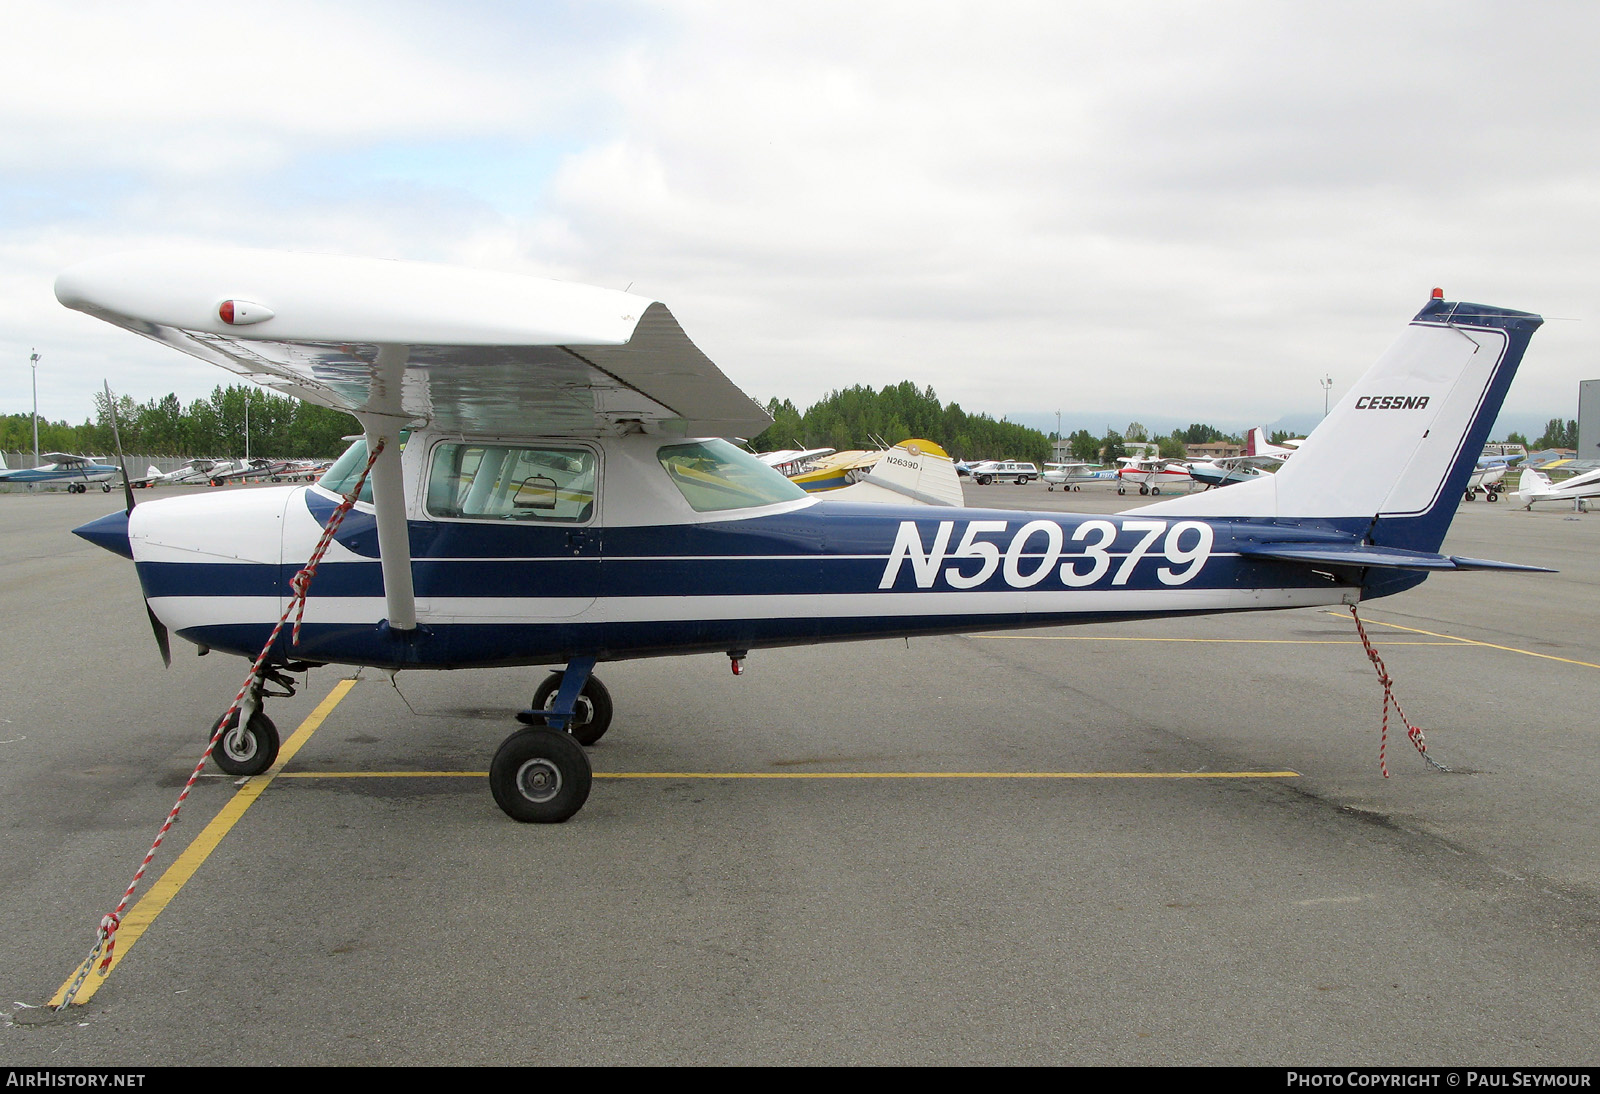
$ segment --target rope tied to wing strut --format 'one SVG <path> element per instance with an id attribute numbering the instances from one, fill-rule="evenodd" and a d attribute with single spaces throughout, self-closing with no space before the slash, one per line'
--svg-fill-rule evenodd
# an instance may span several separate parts
<path id="1" fill-rule="evenodd" d="M 366 465 L 350 492 L 342 495 L 306 565 L 296 572 L 289 583 L 293 596 L 252 664 L 250 672 L 228 709 L 219 720 L 203 752 L 114 911 L 103 916 L 97 929 L 96 941 L 89 955 L 80 966 L 56 1011 L 60 1011 L 71 1005 L 91 970 L 105 977 L 113 960 L 116 933 L 134 893 L 215 748 L 240 710 L 245 697 L 260 676 L 264 663 L 291 615 L 295 616 L 290 645 L 298 645 L 301 624 L 308 590 L 317 568 L 347 514 L 354 505 L 385 445 L 381 440 L 369 455 Z"/>
<path id="2" fill-rule="evenodd" d="M 1369 638 L 1356 606 L 1352 604 L 1350 610 L 1367 656 L 1372 663 L 1384 690 L 1384 701 L 1379 756 L 1380 770 L 1384 778 L 1390 778 L 1386 763 L 1386 753 L 1389 719 L 1389 710 L 1392 705 L 1401 722 L 1406 728 L 1408 737 L 1424 761 L 1439 771 L 1448 772 L 1450 769 L 1428 755 L 1426 740 L 1422 729 L 1410 722 L 1397 698 L 1393 695 L 1392 680 L 1381 657 L 1377 652 Z"/>

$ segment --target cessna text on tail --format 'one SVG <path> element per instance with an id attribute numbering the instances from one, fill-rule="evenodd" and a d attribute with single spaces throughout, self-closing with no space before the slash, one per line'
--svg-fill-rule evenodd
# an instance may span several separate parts
<path id="1" fill-rule="evenodd" d="M 1438 553 L 1465 484 L 1539 316 L 1434 298 L 1279 473 L 1109 517 L 889 504 L 864 505 L 808 493 L 724 438 L 757 434 L 768 418 L 688 340 L 663 304 L 614 291 L 432 266 L 254 251 L 124 255 L 78 266 L 57 280 L 60 301 L 297 396 L 354 413 L 366 432 L 317 485 L 182 497 L 149 503 L 78 528 L 79 534 L 133 559 L 156 625 L 204 647 L 255 657 L 283 612 L 294 576 L 376 452 L 370 480 L 333 541 L 312 585 L 298 642 L 282 631 L 217 761 L 238 774 L 265 770 L 277 752 L 277 732 L 260 709 L 263 681 L 286 666 L 326 662 L 408 669 L 557 665 L 491 763 L 491 789 L 504 810 L 521 821 L 564 821 L 581 807 L 591 784 L 585 745 L 607 731 L 612 704 L 592 670 L 601 661 L 704 651 L 726 652 L 736 667 L 753 648 L 1173 615 L 1347 604 L 1408 589 L 1434 570 L 1529 568 Z M 1360 401 L 1375 392 L 1401 401 L 1376 412 Z"/>

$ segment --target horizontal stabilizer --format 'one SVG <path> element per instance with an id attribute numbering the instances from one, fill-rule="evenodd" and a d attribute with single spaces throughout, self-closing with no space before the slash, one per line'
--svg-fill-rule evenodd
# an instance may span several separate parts
<path id="1" fill-rule="evenodd" d="M 1339 545 L 1272 543 L 1240 546 L 1239 555 L 1246 557 L 1312 564 L 1337 565 L 1410 570 L 1498 570 L 1528 572 L 1557 572 L 1547 568 L 1495 561 L 1360 544 Z"/>

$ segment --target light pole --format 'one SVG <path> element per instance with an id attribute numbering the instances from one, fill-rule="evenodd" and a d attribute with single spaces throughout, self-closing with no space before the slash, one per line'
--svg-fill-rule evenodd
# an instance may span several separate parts
<path id="1" fill-rule="evenodd" d="M 1324 389 L 1325 399 L 1324 418 L 1329 412 L 1329 394 L 1331 390 L 1332 383 L 1331 376 L 1326 375 L 1319 382 Z"/>
<path id="2" fill-rule="evenodd" d="M 33 401 L 33 443 L 34 467 L 39 466 L 39 449 L 37 419 L 37 363 L 41 355 L 34 349 L 31 354 L 30 361 L 33 379 L 32 385 Z"/>

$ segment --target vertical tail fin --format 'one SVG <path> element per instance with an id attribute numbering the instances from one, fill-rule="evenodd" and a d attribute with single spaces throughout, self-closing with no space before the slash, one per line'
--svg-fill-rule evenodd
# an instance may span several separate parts
<path id="1" fill-rule="evenodd" d="M 1552 480 L 1540 470 L 1528 468 L 1522 471 L 1515 497 L 1518 503 L 1526 507 L 1543 495 L 1552 489 Z"/>
<path id="2" fill-rule="evenodd" d="M 1431 552 L 1438 549 L 1530 339 L 1543 320 L 1534 314 L 1434 298 L 1414 319 L 1396 343 L 1362 376 L 1277 473 L 1221 490 L 1146 506 L 1142 512 L 1330 521 L 1352 528 L 1362 524 L 1370 543 Z"/>

